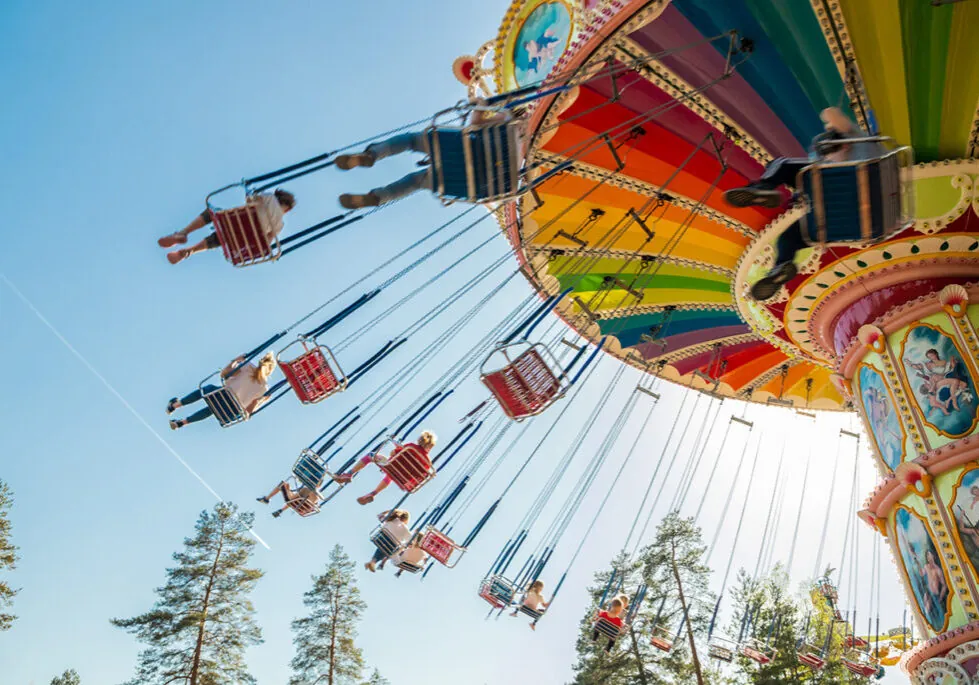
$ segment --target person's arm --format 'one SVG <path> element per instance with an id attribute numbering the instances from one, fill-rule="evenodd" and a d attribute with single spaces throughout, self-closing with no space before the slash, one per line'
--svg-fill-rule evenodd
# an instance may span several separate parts
<path id="1" fill-rule="evenodd" d="M 263 405 L 270 399 L 267 395 L 261 395 L 250 403 L 244 410 L 246 415 L 249 416 L 259 409 Z"/>
<path id="2" fill-rule="evenodd" d="M 862 130 L 839 108 L 835 107 L 831 107 L 823 110 L 820 115 L 822 120 L 827 127 L 838 132 L 857 136 L 862 135 Z"/>
<path id="3" fill-rule="evenodd" d="M 221 378 L 225 380 L 231 376 L 238 368 L 244 361 L 245 357 L 244 356 L 240 356 L 230 362 L 221 372 Z"/>

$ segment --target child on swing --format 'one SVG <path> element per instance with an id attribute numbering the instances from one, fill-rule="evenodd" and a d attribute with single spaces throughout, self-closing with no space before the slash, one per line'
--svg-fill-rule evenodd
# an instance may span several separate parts
<path id="1" fill-rule="evenodd" d="M 530 624 L 532 630 L 536 630 L 536 623 L 550 604 L 543 599 L 544 582 L 540 580 L 535 580 L 529 587 L 525 594 L 521 604 L 510 616 L 515 617 L 522 611 L 526 614 L 535 618 Z"/>
<path id="2" fill-rule="evenodd" d="M 423 431 L 417 443 L 407 443 L 391 453 L 391 459 L 401 451 L 408 448 L 413 448 L 420 451 L 427 458 L 436 441 L 436 437 L 431 431 Z M 339 484 L 346 484 L 352 481 L 353 476 L 374 460 L 372 455 L 366 455 L 347 473 L 334 475 L 333 480 Z M 385 476 L 374 490 L 356 499 L 359 504 L 364 505 L 371 503 L 378 494 L 388 487 L 391 482 L 390 476 Z"/>
<path id="3" fill-rule="evenodd" d="M 401 566 L 403 563 L 420 568 L 424 566 L 428 560 L 429 554 L 421 548 L 421 544 L 425 534 L 418 532 L 412 539 L 409 545 L 390 558 L 394 565 L 400 567 L 395 575 L 399 577 L 403 574 L 404 570 Z M 382 569 L 385 562 L 382 562 L 381 567 Z"/>
<path id="4" fill-rule="evenodd" d="M 607 610 L 597 611 L 593 620 L 596 624 L 599 620 L 604 620 L 613 625 L 621 631 L 623 624 L 622 614 L 628 608 L 628 597 L 623 594 L 613 598 Z M 597 626 L 593 628 L 592 637 L 592 642 L 597 642 L 600 636 L 600 632 Z M 605 650 L 606 653 L 610 653 L 615 643 L 615 638 L 609 638 Z"/>

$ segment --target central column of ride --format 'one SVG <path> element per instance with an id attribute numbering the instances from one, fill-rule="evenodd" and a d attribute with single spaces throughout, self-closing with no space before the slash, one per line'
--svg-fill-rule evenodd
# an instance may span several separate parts
<path id="1" fill-rule="evenodd" d="M 859 515 L 886 537 L 916 618 L 917 632 L 925 638 L 904 656 L 902 665 L 916 683 L 972 683 L 979 668 L 979 458 L 977 391 L 979 375 L 979 285 L 966 279 L 942 286 L 950 276 L 920 274 L 919 278 L 872 290 L 835 314 L 837 338 L 873 313 L 873 322 L 861 324 L 838 360 L 838 382 L 864 421 L 882 479 Z"/>

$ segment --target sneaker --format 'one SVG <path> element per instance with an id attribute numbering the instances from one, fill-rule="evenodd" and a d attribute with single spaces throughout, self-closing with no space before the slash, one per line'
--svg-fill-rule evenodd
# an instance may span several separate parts
<path id="1" fill-rule="evenodd" d="M 370 562 L 365 563 L 365 569 L 373 573 L 376 572 L 376 567 L 374 562 L 372 561 L 368 561 Z"/>
<path id="2" fill-rule="evenodd" d="M 755 283 L 751 288 L 751 296 L 757 301 L 765 301 L 775 296 L 781 286 L 793 279 L 797 274 L 798 270 L 794 263 L 789 262 L 779 265 L 777 265 L 764 277 Z"/>
<path id="3" fill-rule="evenodd" d="M 257 501 L 264 504 L 268 504 L 271 502 L 268 498 L 263 496 L 258 498 L 257 497 Z"/>
<path id="4" fill-rule="evenodd" d="M 362 505 L 366 505 L 374 501 L 374 495 L 368 494 L 357 498 L 357 502 Z"/>
<path id="5" fill-rule="evenodd" d="M 171 430 L 175 430 L 179 429 L 183 425 L 182 421 L 176 420 L 170 420 L 169 423 Z"/>
<path id="6" fill-rule="evenodd" d="M 342 207 L 346 209 L 357 209 L 367 207 L 376 207 L 380 205 L 380 200 L 377 195 L 372 192 L 371 193 L 359 195 L 357 194 L 343 194 L 339 197 L 339 201 Z"/>
<path id="7" fill-rule="evenodd" d="M 277 510 L 272 513 L 272 515 L 275 519 L 276 518 L 280 517 L 282 513 L 282 510 Z"/>
<path id="8" fill-rule="evenodd" d="M 376 160 L 376 156 L 369 150 L 361 153 L 353 154 L 345 154 L 339 155 L 335 158 L 334 163 L 336 167 L 342 170 L 349 170 L 356 167 L 372 167 Z"/>
<path id="9" fill-rule="evenodd" d="M 178 398 L 174 397 L 174 398 L 170 399 L 168 403 L 166 408 L 166 412 L 168 415 L 173 413 L 180 405 Z"/>
<path id="10" fill-rule="evenodd" d="M 782 195 L 778 190 L 751 185 L 743 187 L 727 190 L 724 194 L 724 198 L 727 203 L 735 207 L 743 207 L 760 206 L 773 209 L 779 207 L 782 203 Z"/>
<path id="11" fill-rule="evenodd" d="M 332 477 L 333 481 L 339 484 L 346 484 L 351 482 L 353 475 L 348 473 L 342 474 L 337 474 Z"/>

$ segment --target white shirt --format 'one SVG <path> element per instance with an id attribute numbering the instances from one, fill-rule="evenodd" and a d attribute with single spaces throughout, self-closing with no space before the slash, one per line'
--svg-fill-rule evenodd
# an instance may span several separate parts
<path id="1" fill-rule="evenodd" d="M 225 385 L 237 398 L 243 409 L 247 408 L 254 400 L 266 393 L 267 389 L 267 384 L 255 380 L 255 375 L 258 369 L 255 365 L 249 363 L 242 366 L 225 381 Z"/>
<path id="2" fill-rule="evenodd" d="M 383 522 L 381 528 L 400 544 L 403 544 L 411 538 L 411 530 L 399 519 L 395 519 L 389 521 Z"/>
<path id="3" fill-rule="evenodd" d="M 284 215 L 282 208 L 274 194 L 261 194 L 256 196 L 250 196 L 247 201 L 248 205 L 253 205 L 256 209 L 256 213 L 260 226 L 263 230 L 268 238 L 272 238 L 276 236 L 282 231 L 284 224 Z"/>
<path id="4" fill-rule="evenodd" d="M 427 559 L 428 554 L 418 546 L 409 546 L 396 555 L 392 560 L 396 564 L 406 562 L 416 566 L 422 566 Z"/>

